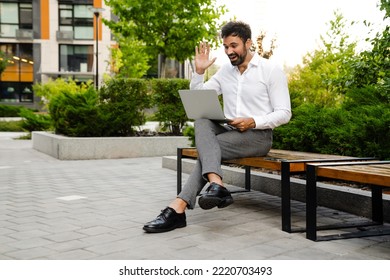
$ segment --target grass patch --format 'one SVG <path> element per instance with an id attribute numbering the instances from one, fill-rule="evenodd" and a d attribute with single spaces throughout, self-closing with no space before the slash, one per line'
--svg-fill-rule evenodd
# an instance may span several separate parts
<path id="1" fill-rule="evenodd" d="M 22 127 L 23 120 L 19 121 L 0 121 L 0 132 L 22 132 L 24 131 Z"/>
<path id="2" fill-rule="evenodd" d="M 28 133 L 25 135 L 23 135 L 17 138 L 14 139 L 16 140 L 31 140 L 32 139 L 31 134 L 32 133 Z"/>

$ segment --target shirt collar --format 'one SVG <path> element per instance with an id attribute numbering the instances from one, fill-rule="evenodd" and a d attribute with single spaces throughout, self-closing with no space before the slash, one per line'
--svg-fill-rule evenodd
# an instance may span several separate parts
<path id="1" fill-rule="evenodd" d="M 249 61 L 249 65 L 258 66 L 260 62 L 260 57 L 257 52 L 254 52 L 254 54 L 250 62 Z"/>

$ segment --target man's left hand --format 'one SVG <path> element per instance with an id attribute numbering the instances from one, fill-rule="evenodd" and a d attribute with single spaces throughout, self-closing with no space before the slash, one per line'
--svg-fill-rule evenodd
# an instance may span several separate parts
<path id="1" fill-rule="evenodd" d="M 253 118 L 236 118 L 229 122 L 229 125 L 236 127 L 239 131 L 243 132 L 249 129 L 255 128 L 255 122 Z"/>

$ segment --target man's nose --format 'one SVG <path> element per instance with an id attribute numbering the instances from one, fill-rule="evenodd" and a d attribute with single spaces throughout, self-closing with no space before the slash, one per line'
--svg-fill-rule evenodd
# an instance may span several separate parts
<path id="1" fill-rule="evenodd" d="M 227 48 L 226 50 L 225 48 L 225 53 L 228 55 L 230 55 L 234 53 L 233 49 L 231 48 Z"/>

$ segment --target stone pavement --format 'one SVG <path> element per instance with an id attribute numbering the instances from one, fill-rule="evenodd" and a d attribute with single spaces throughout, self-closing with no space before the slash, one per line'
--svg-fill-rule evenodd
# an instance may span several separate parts
<path id="1" fill-rule="evenodd" d="M 31 140 L 12 140 L 13 133 L 0 133 L 0 260 L 40 259 L 47 260 L 130 260 L 178 259 L 187 260 L 221 259 L 318 260 L 367 260 L 390 259 L 390 237 L 386 236 L 321 242 L 313 242 L 306 239 L 304 233 L 287 233 L 280 230 L 280 198 L 257 192 L 234 194 L 235 203 L 227 208 L 205 211 L 197 207 L 191 211 L 187 211 L 188 227 L 161 234 L 145 234 L 142 229 L 144 223 L 154 218 L 175 196 L 176 188 L 176 172 L 162 168 L 162 158 L 135 158 L 108 160 L 61 161 L 33 150 Z M 344 215 L 331 210 L 322 208 L 319 215 Z M 297 211 L 301 210 L 299 219 L 303 221 L 303 204 L 294 204 Z"/>

